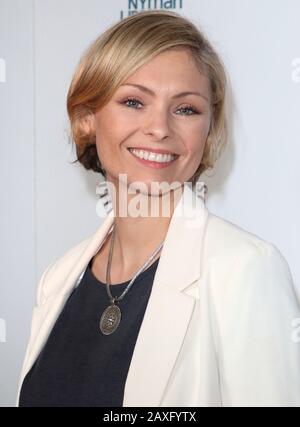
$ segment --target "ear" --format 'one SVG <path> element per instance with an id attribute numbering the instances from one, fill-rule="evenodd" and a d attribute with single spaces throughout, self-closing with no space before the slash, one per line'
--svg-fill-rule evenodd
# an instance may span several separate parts
<path id="1" fill-rule="evenodd" d="M 89 112 L 82 120 L 82 126 L 86 134 L 94 134 L 95 132 L 95 119 L 94 114 L 90 113 Z"/>

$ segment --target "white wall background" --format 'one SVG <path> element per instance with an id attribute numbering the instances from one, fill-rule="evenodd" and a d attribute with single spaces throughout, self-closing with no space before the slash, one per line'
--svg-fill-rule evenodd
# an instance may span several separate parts
<path id="1" fill-rule="evenodd" d="M 68 141 L 66 132 L 68 127 L 65 101 L 72 74 L 82 52 L 92 40 L 110 25 L 133 11 L 136 4 L 140 11 L 145 1 L 109 0 L 0 0 L 0 132 L 1 162 L 0 175 L 1 217 L 0 228 L 2 243 L 0 269 L 0 406 L 14 406 L 17 383 L 29 334 L 31 315 L 37 283 L 45 267 L 78 242 L 94 232 L 102 222 L 96 214 L 95 185 L 99 178 L 97 174 L 85 171 L 81 166 L 69 164 L 76 156 Z M 296 287 L 300 292 L 300 269 L 297 246 L 300 235 L 299 166 L 300 140 L 300 4 L 299 0 L 175 0 L 164 3 L 191 19 L 203 29 L 224 60 L 230 77 L 231 95 L 228 107 L 231 130 L 231 141 L 213 173 L 202 176 L 209 188 L 207 206 L 212 212 L 273 243 L 280 249 L 290 265 Z M 159 2 L 152 1 L 150 7 L 164 8 Z"/>

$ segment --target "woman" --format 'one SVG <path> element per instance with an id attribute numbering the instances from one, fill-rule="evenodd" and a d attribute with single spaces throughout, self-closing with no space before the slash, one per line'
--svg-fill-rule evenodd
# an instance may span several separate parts
<path id="1" fill-rule="evenodd" d="M 17 404 L 25 406 L 300 406 L 300 347 L 293 338 L 292 322 L 300 317 L 299 304 L 287 262 L 274 245 L 209 212 L 202 197 L 197 197 L 196 185 L 201 174 L 214 165 L 226 140 L 225 100 L 226 88 L 226 73 L 219 57 L 205 37 L 191 22 L 175 13 L 149 10 L 127 18 L 108 29 L 85 52 L 77 68 L 68 93 L 67 105 L 78 158 L 84 167 L 104 174 L 111 198 L 112 208 L 96 233 L 69 250 L 66 254 L 48 266 L 40 280 L 32 321 L 31 334 L 21 374 Z"/>

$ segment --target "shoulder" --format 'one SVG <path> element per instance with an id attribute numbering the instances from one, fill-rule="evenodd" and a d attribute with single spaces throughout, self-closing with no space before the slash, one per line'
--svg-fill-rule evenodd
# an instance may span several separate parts
<path id="1" fill-rule="evenodd" d="M 294 286 L 290 269 L 286 259 L 276 245 L 258 236 L 227 220 L 210 213 L 206 231 L 205 248 L 205 256 L 207 272 L 215 278 L 215 285 L 220 293 L 225 292 L 240 292 L 245 296 L 251 294 L 251 290 L 259 295 L 263 293 L 270 295 L 275 291 L 286 292 L 293 298 L 295 297 Z"/>
<path id="2" fill-rule="evenodd" d="M 61 266 L 65 267 L 69 265 L 67 264 L 73 265 L 74 261 L 77 257 L 81 256 L 82 254 L 88 246 L 91 241 L 93 237 L 94 236 L 89 236 L 70 248 L 60 256 L 58 257 L 52 262 L 51 267 L 49 274 L 54 273 L 54 271 L 58 270 Z"/>
<path id="3" fill-rule="evenodd" d="M 207 227 L 207 250 L 209 250 L 216 255 L 225 252 L 230 256 L 241 254 L 241 253 L 245 255 L 253 253 L 263 253 L 274 246 L 272 243 L 228 220 L 211 213 L 209 215 Z"/>
<path id="4" fill-rule="evenodd" d="M 81 257 L 84 252 L 90 243 L 93 237 L 93 235 L 82 240 L 75 245 L 71 247 L 65 252 L 61 255 L 56 258 L 51 262 L 50 262 L 44 270 L 41 276 L 38 284 L 36 302 L 38 305 L 41 303 L 45 286 L 47 286 L 47 282 L 52 280 L 56 275 L 58 279 L 59 277 L 58 283 L 61 279 L 62 271 L 70 271 L 74 265 L 74 262 Z"/>
<path id="5" fill-rule="evenodd" d="M 283 255 L 275 244 L 253 233 L 226 219 L 220 217 L 210 212 L 208 220 L 206 234 L 206 250 L 207 254 L 210 259 L 215 259 L 236 262 L 237 260 L 246 262 L 252 258 L 263 259 L 269 258 L 271 262 L 279 261 L 285 263 L 287 263 Z"/>

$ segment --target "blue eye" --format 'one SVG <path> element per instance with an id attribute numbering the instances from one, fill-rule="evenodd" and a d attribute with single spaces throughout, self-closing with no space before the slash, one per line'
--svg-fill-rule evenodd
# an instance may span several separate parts
<path id="1" fill-rule="evenodd" d="M 128 98 L 121 103 L 124 104 L 130 107 L 132 106 L 133 108 L 138 109 L 132 104 L 138 104 L 142 105 L 142 104 L 138 99 L 131 97 Z M 188 111 L 192 114 L 183 114 L 184 116 L 189 115 L 199 114 L 198 110 L 191 106 L 184 106 L 186 107 L 182 107 L 178 110 Z M 131 105 L 126 104 L 129 102 L 131 102 Z"/>
<path id="2" fill-rule="evenodd" d="M 127 104 L 128 102 L 141 104 L 142 103 L 135 98 L 127 98 L 124 102 L 123 100 L 123 104 Z"/>
<path id="3" fill-rule="evenodd" d="M 178 110 L 182 110 L 189 111 L 193 114 L 186 114 L 188 115 L 199 114 L 199 112 L 191 106 L 186 106 L 188 107 L 182 107 Z M 185 113 L 184 115 L 186 115 Z"/>

